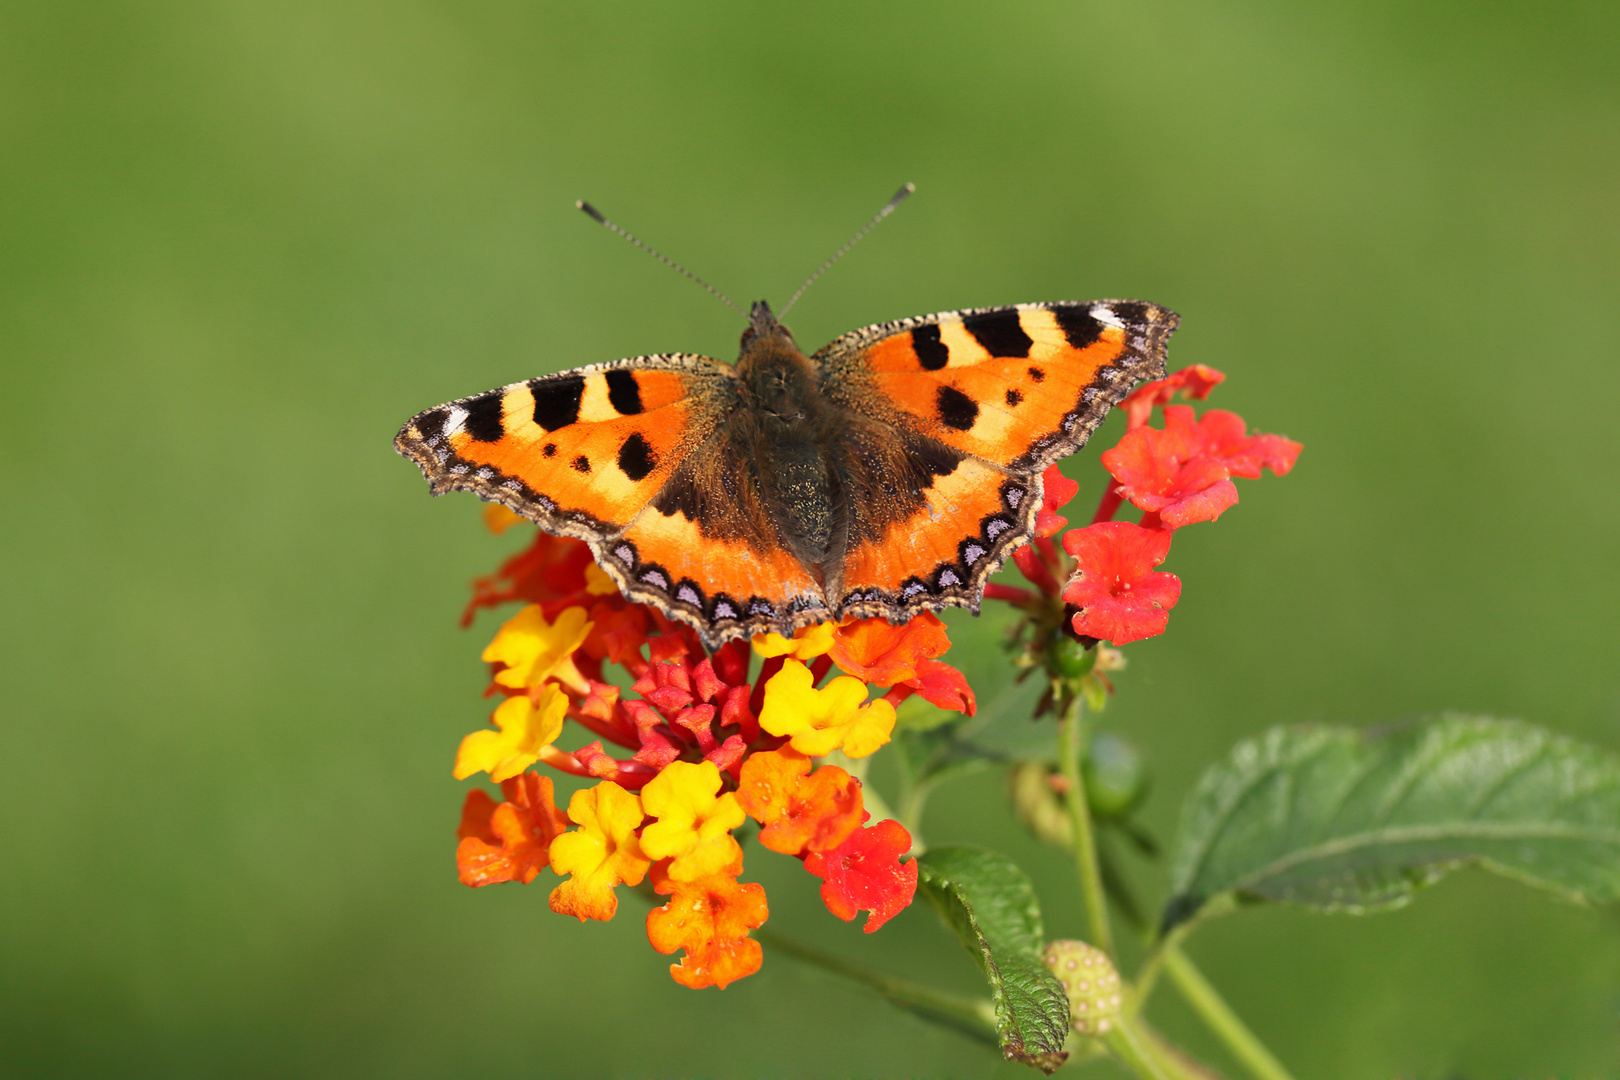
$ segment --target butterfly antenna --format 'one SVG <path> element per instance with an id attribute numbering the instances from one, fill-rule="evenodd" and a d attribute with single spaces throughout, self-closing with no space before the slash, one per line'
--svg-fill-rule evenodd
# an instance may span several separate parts
<path id="1" fill-rule="evenodd" d="M 740 308 L 721 292 L 682 266 L 643 242 L 609 219 L 588 202 L 581 200 L 576 202 L 576 207 L 600 224 L 617 234 L 679 273 L 692 280 L 725 303 L 740 315 L 742 315 Z"/>
<path id="2" fill-rule="evenodd" d="M 779 317 L 784 316 L 810 286 L 813 282 L 842 257 L 879 223 L 897 208 L 899 204 L 915 191 L 915 184 L 908 182 L 901 187 L 883 208 L 832 256 L 823 263 L 800 287 L 781 310 Z"/>

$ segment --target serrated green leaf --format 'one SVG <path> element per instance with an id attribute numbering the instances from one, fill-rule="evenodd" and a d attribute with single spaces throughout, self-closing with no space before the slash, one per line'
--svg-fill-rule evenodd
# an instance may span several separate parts
<path id="1" fill-rule="evenodd" d="M 1009 859 L 971 846 L 934 849 L 919 858 L 919 885 L 981 967 L 989 983 L 1003 1055 L 1052 1073 L 1067 1058 L 1062 1046 L 1070 1028 L 1069 1004 L 1062 986 L 1041 961 L 1044 935 L 1038 901 L 1029 878 Z"/>
<path id="2" fill-rule="evenodd" d="M 1225 761 L 1208 770 L 1185 806 L 1172 860 L 1172 895 L 1163 918 L 1165 930 L 1195 916 L 1211 898 L 1229 893 L 1241 898 L 1292 902 L 1324 910 L 1363 911 L 1403 904 L 1415 890 L 1461 865 L 1475 864 L 1583 902 L 1620 898 L 1620 757 L 1520 722 L 1448 714 L 1436 720 L 1376 734 L 1325 726 L 1278 728 L 1238 745 Z"/>

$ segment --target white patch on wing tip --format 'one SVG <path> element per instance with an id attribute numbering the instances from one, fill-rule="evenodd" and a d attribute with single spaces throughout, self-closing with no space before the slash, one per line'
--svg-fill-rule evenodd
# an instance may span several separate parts
<path id="1" fill-rule="evenodd" d="M 464 424 L 468 414 L 466 410 L 458 406 L 452 406 L 447 411 L 442 430 L 447 434 L 451 432 L 461 430 Z"/>
<path id="2" fill-rule="evenodd" d="M 1113 311 L 1107 304 L 1095 304 L 1090 309 L 1090 313 L 1094 319 L 1106 325 L 1116 329 L 1125 329 L 1125 324 Z"/>

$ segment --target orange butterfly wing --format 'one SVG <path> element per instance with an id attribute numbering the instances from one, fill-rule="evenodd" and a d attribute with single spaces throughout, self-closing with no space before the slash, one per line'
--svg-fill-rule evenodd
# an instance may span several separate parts
<path id="1" fill-rule="evenodd" d="M 840 615 L 883 615 L 896 619 L 950 603 L 976 609 L 986 580 L 1013 549 L 1030 537 L 1042 495 L 1041 471 L 1081 447 L 1107 413 L 1139 380 L 1164 376 L 1165 343 L 1179 318 L 1164 308 L 1132 300 L 1033 304 L 943 313 L 857 330 L 816 353 L 827 395 L 852 411 L 898 433 L 913 458 L 920 454 L 929 462 L 920 504 L 895 513 L 876 500 L 856 500 L 838 591 L 829 596 Z M 860 488 L 863 454 L 854 454 L 845 463 Z"/>
<path id="2" fill-rule="evenodd" d="M 587 367 L 517 383 L 427 410 L 408 421 L 396 439 L 396 449 L 419 465 L 436 494 L 453 489 L 469 490 L 529 518 L 550 532 L 594 541 L 614 537 L 649 503 L 687 453 L 708 433 L 716 410 L 709 404 L 733 378 L 731 368 L 707 357 L 673 353 Z"/>
<path id="3" fill-rule="evenodd" d="M 419 465 L 436 494 L 460 488 L 506 506 L 550 532 L 583 539 L 626 595 L 695 625 L 706 637 L 790 625 L 797 614 L 829 616 L 818 586 L 795 558 L 782 549 L 768 520 L 758 512 L 758 480 L 726 434 L 723 420 L 736 404 L 736 373 L 732 366 L 693 353 L 633 358 L 521 382 L 424 411 L 407 423 L 396 438 L 396 448 Z"/>

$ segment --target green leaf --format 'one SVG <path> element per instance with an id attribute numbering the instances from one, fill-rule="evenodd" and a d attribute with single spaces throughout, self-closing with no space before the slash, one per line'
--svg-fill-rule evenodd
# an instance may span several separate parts
<path id="1" fill-rule="evenodd" d="M 1522 723 L 1452 714 L 1430 722 L 1374 734 L 1326 726 L 1278 728 L 1236 746 L 1226 761 L 1207 770 L 1184 809 L 1172 861 L 1172 895 L 1162 921 L 1165 930 L 1191 919 L 1214 897 L 1287 901 L 1325 910 L 1360 912 L 1402 904 L 1419 888 L 1461 865 L 1475 864 L 1580 901 L 1608 901 L 1620 896 L 1620 757 Z"/>
<path id="2" fill-rule="evenodd" d="M 979 964 L 990 985 L 998 1032 L 1004 1056 L 1051 1072 L 1064 1063 L 1063 1044 L 1070 1027 L 1069 1003 L 1062 986 L 1041 960 L 1044 936 L 1038 902 L 1029 879 L 1010 859 L 972 846 L 934 849 L 919 858 L 919 885 Z"/>

